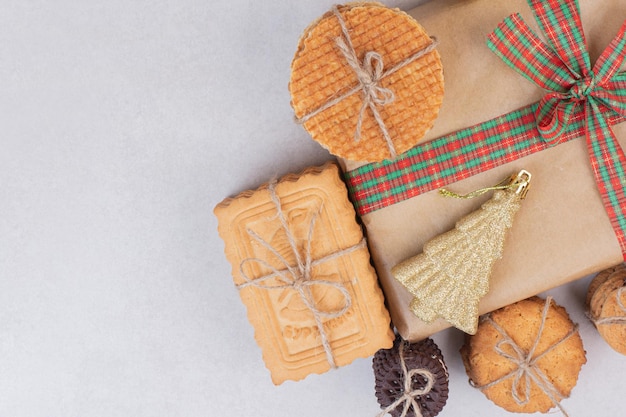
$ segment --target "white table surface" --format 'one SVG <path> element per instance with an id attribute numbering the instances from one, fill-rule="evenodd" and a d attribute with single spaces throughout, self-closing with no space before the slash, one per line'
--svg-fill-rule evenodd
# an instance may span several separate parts
<path id="1" fill-rule="evenodd" d="M 223 198 L 256 186 L 269 179 L 332 159 L 293 122 L 287 87 L 291 60 L 300 34 L 309 23 L 330 8 L 332 1 L 96 0 L 4 0 L 0 15 L 0 417 L 41 416 L 279 416 L 374 416 L 378 411 L 370 359 L 360 359 L 342 369 L 277 386 L 272 385 L 230 274 L 211 209 Z M 551 292 L 579 324 L 589 358 L 571 398 L 562 402 L 572 416 L 623 416 L 622 393 L 626 384 L 626 358 L 610 350 L 583 315 L 582 304 L 588 278 Z M 450 369 L 450 399 L 440 416 L 509 416 L 468 385 L 458 353 L 463 336 L 447 330 L 435 336 Z M 418 0 L 388 0 L 388 4 L 412 9 Z"/>

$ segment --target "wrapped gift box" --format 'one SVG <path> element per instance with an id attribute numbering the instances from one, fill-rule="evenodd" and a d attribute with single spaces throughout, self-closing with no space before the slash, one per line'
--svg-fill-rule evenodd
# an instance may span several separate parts
<path id="1" fill-rule="evenodd" d="M 624 258 L 598 191 L 584 137 L 581 137 L 504 164 L 451 184 L 443 182 L 439 185 L 463 193 L 495 184 L 524 168 L 533 174 L 532 185 L 506 241 L 503 257 L 493 267 L 490 291 L 480 302 L 480 312 L 484 313 L 571 281 L 620 262 Z M 487 36 L 510 14 L 518 12 L 537 34 L 541 33 L 526 0 L 489 1 L 438 0 L 418 7 L 410 12 L 430 33 L 438 38 L 445 79 L 445 95 L 439 118 L 423 141 L 428 141 L 497 117 L 540 100 L 545 92 L 510 68 L 486 46 Z M 434 237 L 451 229 L 460 218 L 479 207 L 489 196 L 468 200 L 457 200 L 443 197 L 434 190 L 362 215 L 362 220 L 367 230 L 370 248 L 389 306 L 393 323 L 404 338 L 415 341 L 450 326 L 441 319 L 429 324 L 418 319 L 408 308 L 413 296 L 391 276 L 391 268 L 403 260 L 421 252 L 424 244 Z M 580 1 L 582 20 L 592 64 L 618 32 L 626 14 L 626 2 L 611 0 Z M 626 123 L 614 125 L 613 130 L 622 146 L 626 145 Z M 345 171 L 351 171 L 363 164 L 343 160 L 341 165 Z"/>
<path id="2" fill-rule="evenodd" d="M 311 373 L 319 373 L 347 364 L 360 357 L 368 357 L 381 348 L 390 348 L 394 338 L 389 317 L 363 235 L 336 165 L 327 164 L 322 167 L 308 169 L 299 175 L 289 175 L 278 181 L 224 200 L 215 209 L 220 235 L 225 243 L 225 253 L 232 266 L 232 274 L 248 313 L 248 317 L 255 330 L 255 337 L 274 383 L 279 384 L 286 380 L 299 380 Z"/>

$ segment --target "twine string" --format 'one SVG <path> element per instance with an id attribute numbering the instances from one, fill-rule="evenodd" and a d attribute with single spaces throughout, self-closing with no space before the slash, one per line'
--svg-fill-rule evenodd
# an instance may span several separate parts
<path id="1" fill-rule="evenodd" d="M 415 398 L 419 396 L 426 395 L 432 390 L 435 381 L 435 377 L 431 372 L 426 369 L 416 369 L 408 370 L 404 356 L 405 341 L 400 343 L 399 350 L 400 363 L 402 372 L 404 379 L 403 394 L 392 403 L 380 412 L 376 417 L 382 417 L 393 410 L 402 405 L 403 407 L 400 417 L 406 417 L 411 405 L 416 417 L 423 417 L 420 407 Z M 413 390 L 412 385 L 413 377 L 417 375 L 422 376 L 426 381 L 426 385 L 422 388 Z"/>
<path id="2" fill-rule="evenodd" d="M 279 269 L 262 258 L 250 257 L 242 260 L 239 266 L 240 273 L 245 282 L 236 286 L 239 290 L 251 286 L 265 290 L 292 289 L 296 291 L 305 305 L 311 312 L 320 334 L 321 342 L 328 362 L 332 368 L 337 368 L 329 339 L 322 319 L 330 319 L 342 316 L 352 305 L 351 295 L 342 283 L 328 280 L 313 279 L 312 272 L 313 268 L 318 265 L 352 253 L 367 246 L 364 237 L 359 243 L 317 259 L 313 261 L 311 248 L 314 229 L 319 212 L 314 214 L 309 224 L 304 250 L 304 254 L 301 254 L 284 214 L 280 200 L 275 190 L 276 182 L 271 182 L 268 188 L 271 200 L 276 208 L 277 216 L 284 231 L 291 250 L 296 260 L 295 266 L 291 265 L 277 249 L 251 229 L 246 230 L 249 236 L 276 257 L 283 267 Z M 337 290 L 342 294 L 343 300 L 341 307 L 334 310 L 322 310 L 317 307 L 311 290 L 314 285 L 327 286 Z M 258 278 L 250 278 L 245 271 L 245 266 L 249 263 L 256 263 L 271 272 Z M 267 282 L 275 278 L 280 284 Z"/>
<path id="3" fill-rule="evenodd" d="M 592 317 L 590 313 L 588 313 L 590 319 L 596 326 L 601 325 L 622 324 L 626 324 L 626 316 L 614 316 L 602 318 Z M 626 315 L 626 306 L 622 302 L 621 298 L 624 290 L 626 290 L 626 287 L 620 287 L 617 292 L 616 295 L 617 300 L 617 304 L 620 310 Z"/>
<path id="4" fill-rule="evenodd" d="M 498 354 L 512 362 L 516 367 L 512 371 L 489 383 L 480 386 L 469 380 L 472 386 L 480 390 L 488 389 L 510 378 L 514 378 L 512 386 L 512 395 L 516 403 L 521 406 L 526 404 L 530 401 L 531 381 L 535 383 L 548 397 L 564 416 L 569 416 L 558 400 L 565 397 L 554 385 L 536 363 L 547 354 L 555 349 L 578 332 L 578 325 L 574 324 L 567 334 L 536 357 L 535 352 L 544 330 L 547 316 L 553 297 L 547 297 L 546 302 L 543 308 L 541 321 L 536 338 L 530 350 L 526 353 L 510 336 L 507 332 L 492 319 L 490 315 L 485 318 L 503 338 L 496 345 L 494 349 Z M 504 345 L 511 347 L 514 353 L 510 354 L 503 349 Z M 520 396 L 520 386 L 522 379 L 524 383 L 524 393 Z"/>
<path id="5" fill-rule="evenodd" d="M 337 6 L 333 6 L 332 11 L 338 21 L 341 28 L 342 35 L 335 39 L 336 45 L 350 67 L 354 72 L 358 80 L 358 84 L 346 92 L 326 102 L 316 109 L 300 118 L 295 119 L 298 123 L 303 124 L 319 114 L 358 92 L 362 93 L 362 103 L 359 111 L 354 134 L 354 142 L 360 142 L 362 126 L 366 111 L 369 108 L 382 134 L 392 158 L 396 158 L 397 154 L 390 135 L 377 107 L 392 103 L 395 99 L 395 94 L 391 89 L 381 86 L 379 81 L 396 72 L 434 50 L 439 42 L 432 36 L 430 44 L 386 71 L 384 69 L 384 62 L 381 54 L 375 51 L 366 52 L 361 63 L 358 58 L 351 39 L 347 25 Z"/>

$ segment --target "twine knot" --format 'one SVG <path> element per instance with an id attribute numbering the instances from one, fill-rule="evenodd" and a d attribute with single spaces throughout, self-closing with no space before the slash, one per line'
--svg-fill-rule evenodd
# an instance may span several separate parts
<path id="1" fill-rule="evenodd" d="M 365 54 L 362 65 L 355 69 L 358 78 L 364 94 L 364 104 L 362 108 L 366 107 L 365 101 L 371 101 L 378 105 L 383 106 L 392 102 L 395 100 L 395 95 L 392 90 L 380 86 L 379 83 L 383 76 L 384 62 L 382 57 L 378 52 L 370 51 Z M 342 39 L 339 37 L 338 42 Z"/>
<path id="2" fill-rule="evenodd" d="M 395 97 L 394 93 L 390 89 L 382 87 L 378 84 L 384 76 L 384 65 L 382 56 L 378 52 L 372 51 L 368 51 L 365 55 L 361 64 L 358 59 L 355 51 L 349 38 L 347 28 L 343 31 L 344 37 L 338 37 L 335 41 L 340 51 L 348 64 L 354 72 L 359 82 L 359 87 L 363 96 L 361 107 L 358 115 L 354 138 L 355 142 L 359 142 L 361 137 L 362 123 L 367 109 L 370 108 L 381 129 L 385 137 L 389 136 L 382 120 L 375 106 L 383 106 L 394 101 Z M 387 141 L 390 152 L 395 157 L 395 150 L 390 138 Z M 341 16 L 337 10 L 336 12 L 337 16 Z M 345 22 L 341 25 L 344 29 Z"/>
<path id="3" fill-rule="evenodd" d="M 512 395 L 517 403 L 520 405 L 524 405 L 528 403 L 530 399 L 530 381 L 533 377 L 532 372 L 535 365 L 535 361 L 532 357 L 533 351 L 525 352 L 515 343 L 506 339 L 504 339 L 496 344 L 495 351 L 502 356 L 510 361 L 517 367 L 517 371 L 515 372 L 512 387 Z M 511 347 L 516 355 L 512 355 L 506 352 L 503 348 L 504 344 Z M 520 397 L 520 383 L 523 379 L 525 383 L 525 390 Z"/>
<path id="4" fill-rule="evenodd" d="M 425 395 L 431 392 L 434 382 L 434 377 L 432 373 L 424 369 L 414 369 L 409 371 L 405 379 L 404 384 L 404 392 L 401 398 L 405 401 L 408 399 L 413 401 L 415 397 Z M 426 385 L 422 388 L 412 390 L 412 381 L 414 376 L 419 376 L 423 377 L 426 381 Z"/>
<path id="5" fill-rule="evenodd" d="M 297 276 L 294 280 L 292 284 L 293 289 L 299 292 L 302 292 L 306 284 L 306 281 L 304 277 L 302 276 Z"/>

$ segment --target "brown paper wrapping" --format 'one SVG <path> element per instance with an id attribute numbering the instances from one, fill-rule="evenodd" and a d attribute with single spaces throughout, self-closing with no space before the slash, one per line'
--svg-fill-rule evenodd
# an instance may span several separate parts
<path id="1" fill-rule="evenodd" d="M 597 189 L 583 137 L 477 175 L 449 186 L 454 191 L 463 193 L 495 184 L 504 178 L 524 168 L 533 174 L 531 188 L 508 234 L 502 259 L 496 262 L 492 274 L 490 291 L 480 302 L 480 314 L 491 311 L 621 262 L 622 255 Z M 409 13 L 424 26 L 429 34 L 437 36 L 444 69 L 445 94 L 439 117 L 424 142 L 496 117 L 539 100 L 544 92 L 503 63 L 486 45 L 487 35 L 508 15 L 518 11 L 536 33 L 540 33 L 526 0 L 495 1 L 491 0 L 438 0 L 415 8 Z M 393 323 L 406 340 L 420 340 L 450 325 L 441 319 L 428 324 L 413 315 L 408 306 L 412 296 L 391 275 L 390 270 L 397 263 L 420 252 L 427 241 L 452 228 L 460 218 L 479 207 L 490 196 L 469 200 L 448 199 L 433 191 L 366 215 L 361 218 L 367 230 L 371 253 L 389 305 Z M 616 34 L 626 15 L 626 2 L 622 0 L 580 0 L 581 14 L 592 64 Z M 612 128 L 622 145 L 626 147 L 626 122 Z M 344 170 L 355 169 L 359 164 L 342 160 Z"/>

